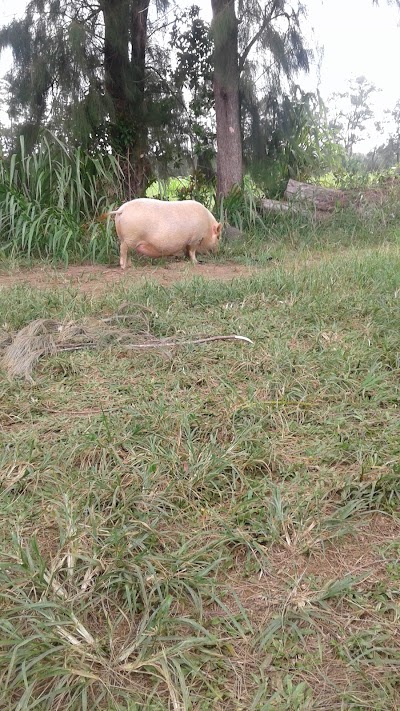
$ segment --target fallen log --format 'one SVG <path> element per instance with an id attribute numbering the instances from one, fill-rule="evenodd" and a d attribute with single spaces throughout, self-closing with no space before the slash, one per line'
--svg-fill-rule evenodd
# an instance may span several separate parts
<path id="1" fill-rule="evenodd" d="M 289 180 L 284 195 L 285 199 L 289 202 L 293 203 L 302 202 L 307 203 L 312 205 L 316 211 L 325 212 L 331 212 L 337 207 L 346 207 L 349 203 L 349 196 L 343 191 L 339 189 L 327 188 L 320 186 L 303 183 L 290 179 Z"/>
<path id="2" fill-rule="evenodd" d="M 381 186 L 371 188 L 342 190 L 304 183 L 289 178 L 282 202 L 265 198 L 259 201 L 259 209 L 265 212 L 272 211 L 272 212 L 305 214 L 319 220 L 326 220 L 338 208 L 352 207 L 358 214 L 365 215 L 365 211 L 376 206 L 382 206 L 390 195 L 394 195 L 389 191 L 384 191 Z"/>

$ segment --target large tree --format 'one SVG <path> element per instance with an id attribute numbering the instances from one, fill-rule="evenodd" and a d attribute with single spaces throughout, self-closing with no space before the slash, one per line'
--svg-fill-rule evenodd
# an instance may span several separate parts
<path id="1" fill-rule="evenodd" d="M 242 177 L 242 139 L 240 127 L 240 76 L 248 66 L 252 51 L 256 49 L 259 60 L 255 63 L 259 68 L 264 64 L 264 72 L 273 72 L 272 66 L 288 78 L 300 68 L 308 70 L 308 54 L 305 49 L 300 29 L 300 22 L 303 10 L 300 3 L 296 9 L 286 0 L 268 0 L 262 4 L 255 0 L 239 0 L 237 14 L 234 0 L 211 0 L 213 14 L 212 31 L 214 42 L 214 87 L 217 133 L 217 193 L 219 197 L 227 195 L 235 184 L 240 184 Z"/>
<path id="2" fill-rule="evenodd" d="M 112 104 L 112 116 L 110 124 L 110 137 L 113 148 L 124 157 L 124 168 L 126 175 L 127 189 L 128 195 L 139 195 L 144 191 L 147 184 L 149 167 L 148 154 L 148 123 L 146 115 L 145 94 L 145 65 L 147 34 L 147 23 L 149 4 L 148 0 L 99 0 L 104 19 L 104 53 L 105 91 Z"/>
<path id="3" fill-rule="evenodd" d="M 10 113 L 18 121 L 29 146 L 34 145 L 43 124 L 60 128 L 78 142 L 89 147 L 91 143 L 97 148 L 100 142 L 110 145 L 121 158 L 121 164 L 126 177 L 127 195 L 139 195 L 145 189 L 148 177 L 148 103 L 146 99 L 145 63 L 149 4 L 147 0 L 99 0 L 89 4 L 83 0 L 29 0 L 24 19 L 14 21 L 0 32 L 0 50 L 8 46 L 13 49 L 14 65 L 8 80 L 12 97 Z"/>
<path id="4" fill-rule="evenodd" d="M 242 148 L 240 118 L 239 87 L 238 24 L 235 10 L 234 0 L 211 0 L 213 13 L 214 61 L 214 89 L 216 120 L 217 146 L 217 194 L 226 196 L 235 184 L 240 184 L 242 180 Z"/>

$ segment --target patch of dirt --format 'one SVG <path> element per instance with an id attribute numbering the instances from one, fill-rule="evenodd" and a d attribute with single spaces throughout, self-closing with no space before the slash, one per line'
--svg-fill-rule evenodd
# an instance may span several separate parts
<path id="1" fill-rule="evenodd" d="M 173 284 L 196 276 L 224 281 L 228 281 L 236 277 L 252 275 L 258 268 L 248 267 L 231 262 L 221 264 L 205 263 L 194 266 L 187 262 L 177 261 L 169 261 L 164 266 L 154 265 L 132 266 L 124 272 L 117 266 L 91 265 L 70 266 L 66 268 L 55 268 L 46 266 L 23 269 L 10 272 L 0 273 L 0 288 L 11 287 L 16 284 L 26 284 L 43 289 L 60 286 L 77 288 L 83 292 L 89 294 L 101 293 L 114 284 L 130 286 L 146 280 L 153 280 L 164 286 L 169 286 Z"/>
<path id="2" fill-rule="evenodd" d="M 384 556 L 385 546 L 399 541 L 400 525 L 398 520 L 389 515 L 381 514 L 373 514 L 360 520 L 354 535 L 346 535 L 338 544 L 327 544 L 324 550 L 315 550 L 308 554 L 301 553 L 296 546 L 273 545 L 268 551 L 269 567 L 263 574 L 251 575 L 243 578 L 244 560 L 238 555 L 237 569 L 230 572 L 229 583 L 254 624 L 264 624 L 283 607 L 290 606 L 296 609 L 301 609 L 311 604 L 318 591 L 330 582 L 341 579 L 348 575 L 364 577 L 364 581 L 357 583 L 357 589 L 364 589 L 386 580 L 387 561 Z M 236 602 L 227 596 L 224 603 L 235 612 L 239 611 Z M 213 614 L 217 614 L 217 605 L 215 609 L 209 608 Z M 313 581 L 313 590 L 309 586 L 310 577 Z"/>
<path id="3" fill-rule="evenodd" d="M 364 701 L 359 708 L 375 708 L 380 689 L 395 673 L 395 660 L 400 648 L 396 618 L 391 612 L 391 591 L 397 583 L 388 578 L 385 548 L 399 540 L 400 524 L 394 517 L 378 513 L 361 518 L 354 534 L 307 555 L 302 553 L 294 546 L 273 545 L 268 551 L 269 566 L 262 574 L 243 576 L 244 560 L 238 557 L 237 568 L 230 569 L 228 585 L 236 593 L 234 598 L 228 590 L 223 598 L 228 619 L 234 615 L 241 616 L 240 602 L 254 630 L 253 647 L 249 647 L 248 640 L 232 640 L 232 662 L 237 679 L 244 685 L 249 677 L 249 670 L 254 671 L 254 679 L 261 669 L 266 673 L 272 690 L 280 691 L 285 674 L 289 674 L 295 684 L 305 681 L 312 691 L 312 706 L 305 703 L 304 708 L 326 711 L 342 708 L 348 692 Z M 376 627 L 387 635 L 387 654 L 391 659 L 386 660 L 385 643 L 381 650 L 367 651 L 360 663 L 357 656 L 351 664 L 340 656 L 340 651 L 350 654 L 347 645 L 351 643 L 353 635 L 362 645 L 364 632 L 368 633 Z M 357 603 L 352 606 L 338 594 L 320 604 L 320 593 L 330 582 L 342 579 L 348 575 L 362 578 L 353 586 L 359 595 Z M 257 649 L 258 635 L 266 631 L 272 620 L 282 616 L 282 630 L 272 631 L 266 649 Z M 224 617 L 216 604 L 207 608 L 206 615 Z M 385 708 L 398 709 L 397 696 L 394 705 Z M 384 607 L 386 593 L 389 599 L 386 611 Z M 294 696 L 287 700 L 294 708 Z M 303 638 L 298 631 L 303 629 L 306 633 Z M 354 653 L 361 654 L 362 647 Z M 376 653 L 378 661 L 371 656 Z"/>

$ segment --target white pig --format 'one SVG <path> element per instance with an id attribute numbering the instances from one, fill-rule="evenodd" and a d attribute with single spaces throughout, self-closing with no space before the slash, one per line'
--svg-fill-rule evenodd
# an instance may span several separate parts
<path id="1" fill-rule="evenodd" d="M 128 258 L 128 249 L 134 249 L 138 254 L 154 258 L 177 255 L 183 251 L 191 260 L 193 264 L 197 263 L 196 252 L 217 252 L 222 226 L 205 206 L 194 200 L 176 201 L 169 202 L 146 198 L 140 198 L 124 203 L 118 210 L 103 214 L 102 219 L 110 215 L 115 215 L 115 224 L 120 244 L 120 265 L 122 269 L 126 269 Z"/>

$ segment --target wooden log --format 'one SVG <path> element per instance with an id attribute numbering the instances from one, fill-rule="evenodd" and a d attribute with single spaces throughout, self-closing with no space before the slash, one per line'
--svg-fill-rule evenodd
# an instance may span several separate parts
<path id="1" fill-rule="evenodd" d="M 315 210 L 323 212 L 332 212 L 338 206 L 343 207 L 349 204 L 349 196 L 343 191 L 338 189 L 326 188 L 319 186 L 303 183 L 290 179 L 285 190 L 285 198 L 291 202 L 302 202 L 312 204 Z"/>

